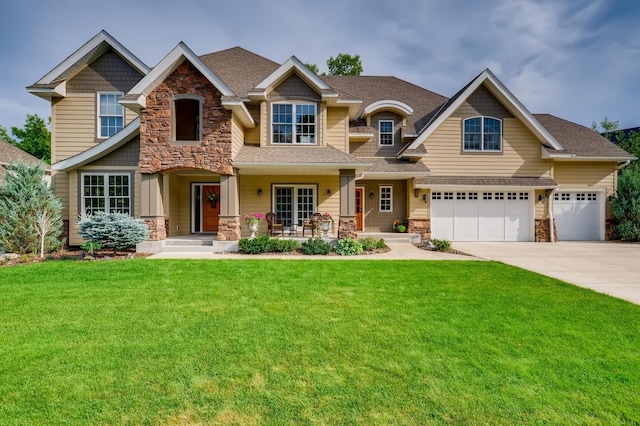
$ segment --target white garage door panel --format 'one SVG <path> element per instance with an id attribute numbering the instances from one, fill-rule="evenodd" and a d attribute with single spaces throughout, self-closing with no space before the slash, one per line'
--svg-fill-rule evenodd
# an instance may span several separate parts
<path id="1" fill-rule="evenodd" d="M 431 199 L 431 228 L 433 238 L 444 239 L 455 241 L 530 241 L 532 228 L 531 207 L 528 192 L 488 191 L 478 191 L 468 192 L 467 191 L 433 191 Z"/>
<path id="2" fill-rule="evenodd" d="M 554 213 L 558 235 L 558 239 L 567 241 L 574 240 L 600 240 L 601 219 L 600 218 L 602 195 L 592 192 L 559 192 L 554 195 Z"/>

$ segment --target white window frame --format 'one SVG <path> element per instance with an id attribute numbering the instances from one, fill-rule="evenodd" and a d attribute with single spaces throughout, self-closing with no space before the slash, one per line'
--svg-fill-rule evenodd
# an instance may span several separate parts
<path id="1" fill-rule="evenodd" d="M 379 213 L 388 213 L 393 212 L 393 185 L 379 185 Z M 383 209 L 383 201 L 388 201 L 389 202 L 388 209 Z M 385 195 L 383 190 L 387 189 L 389 190 L 388 197 Z"/>
<path id="2" fill-rule="evenodd" d="M 96 134 L 98 139 L 106 139 L 114 135 L 102 135 L 102 117 L 120 117 L 122 120 L 122 127 L 117 131 L 114 134 L 118 133 L 120 130 L 126 126 L 125 119 L 125 112 L 124 108 L 118 101 L 119 97 L 123 96 L 125 94 L 123 92 L 119 92 L 99 91 L 96 96 L 96 103 L 97 125 Z M 120 109 L 122 113 L 120 115 L 114 114 L 101 114 L 101 95 L 116 95 L 116 104 Z"/>
<path id="3" fill-rule="evenodd" d="M 395 142 L 394 138 L 395 128 L 395 122 L 394 120 L 390 120 L 384 119 L 386 120 L 379 120 L 378 125 L 378 145 L 381 146 L 394 146 Z M 383 132 L 382 129 L 382 124 L 385 123 L 391 123 L 391 131 L 389 132 Z M 384 135 L 390 135 L 391 137 L 391 143 L 382 143 L 382 136 Z"/>
<path id="4" fill-rule="evenodd" d="M 273 184 L 271 194 L 272 194 L 271 207 L 271 212 L 276 212 L 276 188 L 292 188 L 292 221 L 291 225 L 300 225 L 298 222 L 298 189 L 313 189 L 313 198 L 312 202 L 313 206 L 311 214 L 318 211 L 318 184 Z"/>
<path id="5" fill-rule="evenodd" d="M 172 118 L 171 127 L 171 140 L 172 142 L 184 145 L 201 143 L 202 139 L 203 109 L 204 98 L 194 94 L 179 94 L 171 97 L 171 114 Z M 199 105 L 198 116 L 198 134 L 196 140 L 181 140 L 177 139 L 177 128 L 176 115 L 177 113 L 176 102 L 181 100 L 190 100 L 197 101 Z"/>
<path id="6" fill-rule="evenodd" d="M 319 124 L 318 115 L 318 105 L 314 102 L 303 102 L 299 101 L 295 102 L 289 101 L 280 101 L 276 102 L 272 102 L 270 108 L 270 115 L 269 119 L 270 127 L 270 138 L 271 144 L 284 146 L 295 145 L 318 145 L 318 128 Z M 291 143 L 283 142 L 275 142 L 274 137 L 274 105 L 291 105 L 292 111 L 292 120 L 291 124 L 292 132 L 292 139 Z M 314 121 L 313 125 L 314 129 L 313 138 L 313 142 L 297 142 L 296 140 L 298 135 L 297 128 L 298 124 L 296 123 L 297 107 L 300 106 L 313 106 L 314 110 Z M 301 125 L 311 125 L 308 123 L 302 123 Z M 277 123 L 286 125 L 289 123 Z"/>
<path id="7" fill-rule="evenodd" d="M 499 118 L 488 116 L 475 116 L 463 119 L 462 124 L 462 146 L 463 152 L 477 152 L 498 153 L 502 152 L 503 148 L 503 121 Z M 484 139 L 485 131 L 485 119 L 490 119 L 498 121 L 500 124 L 500 128 L 499 141 L 500 145 L 499 149 L 485 149 L 485 143 Z M 465 126 L 466 122 L 473 119 L 481 119 L 480 132 L 480 149 L 470 149 L 466 148 L 465 143 L 465 136 L 467 132 L 465 130 Z"/>
<path id="8" fill-rule="evenodd" d="M 84 172 L 80 173 L 80 183 L 79 188 L 80 194 L 80 215 L 84 217 L 87 213 L 86 199 L 99 198 L 104 198 L 104 210 L 95 210 L 98 211 L 104 211 L 107 213 L 118 212 L 117 208 L 111 209 L 110 204 L 110 200 L 119 198 L 128 199 L 128 211 L 126 214 L 133 216 L 134 212 L 133 195 L 133 173 L 124 171 L 115 171 L 113 172 Z M 85 196 L 85 176 L 102 176 L 104 179 L 103 184 L 103 196 Z M 113 196 L 109 195 L 109 177 L 126 176 L 128 179 L 128 196 L 116 195 Z"/>

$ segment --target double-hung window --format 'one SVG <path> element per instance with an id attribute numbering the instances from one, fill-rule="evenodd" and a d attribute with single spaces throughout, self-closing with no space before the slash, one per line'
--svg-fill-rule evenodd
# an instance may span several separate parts
<path id="1" fill-rule="evenodd" d="M 123 128 L 124 120 L 124 111 L 123 106 L 118 103 L 119 98 L 121 97 L 122 93 L 112 93 L 100 92 L 98 95 L 98 120 L 99 124 L 98 129 L 98 138 L 107 138 L 112 136 Z"/>
<path id="2" fill-rule="evenodd" d="M 274 103 L 272 106 L 272 144 L 316 144 L 316 105 L 309 103 Z"/>
<path id="3" fill-rule="evenodd" d="M 379 202 L 380 202 L 379 207 L 380 212 L 392 212 L 393 210 L 392 186 L 380 186 L 379 189 L 380 193 Z"/>
<path id="4" fill-rule="evenodd" d="M 131 184 L 132 178 L 130 173 L 81 173 L 81 211 L 83 214 L 90 215 L 100 211 L 110 213 L 117 213 L 132 214 L 132 197 Z"/>
<path id="5" fill-rule="evenodd" d="M 394 146 L 394 120 L 379 120 L 379 145 L 384 146 Z"/>
<path id="6" fill-rule="evenodd" d="M 498 119 L 487 117 L 472 117 L 464 120 L 463 126 L 464 130 L 463 151 L 477 151 L 498 152 L 502 150 L 502 122 Z"/>

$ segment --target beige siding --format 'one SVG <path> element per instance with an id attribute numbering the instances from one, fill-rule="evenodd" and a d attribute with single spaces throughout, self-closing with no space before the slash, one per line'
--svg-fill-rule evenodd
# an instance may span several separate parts
<path id="1" fill-rule="evenodd" d="M 233 115 L 232 120 L 232 158 L 235 158 L 244 144 L 244 128 L 235 115 Z"/>
<path id="2" fill-rule="evenodd" d="M 269 120 L 268 116 L 269 114 L 269 105 L 265 102 L 261 102 L 260 107 L 260 146 L 266 146 L 268 142 L 269 136 L 268 138 Z"/>
<path id="3" fill-rule="evenodd" d="M 541 144 L 533 134 L 517 119 L 508 118 L 503 121 L 503 151 L 499 153 L 462 153 L 462 118 L 449 117 L 425 142 L 428 153 L 427 157 L 423 160 L 436 176 L 509 176 L 550 177 L 551 160 L 541 160 Z"/>
<path id="4" fill-rule="evenodd" d="M 69 220 L 69 177 L 68 173 L 64 172 L 53 172 L 52 177 L 52 184 L 54 188 L 56 196 L 59 197 L 62 203 L 62 219 Z"/>
<path id="5" fill-rule="evenodd" d="M 258 123 L 254 128 L 249 128 L 245 129 L 244 142 L 245 144 L 260 145 L 260 132 L 262 127 L 263 119 L 260 114 L 260 106 L 251 106 L 247 108 L 252 116 Z"/>
<path id="6" fill-rule="evenodd" d="M 271 189 L 273 184 L 313 184 L 317 185 L 318 211 L 322 213 L 328 212 L 336 221 L 336 229 L 339 216 L 339 204 L 340 196 L 338 176 L 240 176 L 240 214 L 245 215 L 255 213 L 260 213 L 265 214 L 272 210 L 272 198 Z M 258 232 L 261 234 L 266 234 L 267 228 L 266 222 L 263 221 L 260 225 Z M 249 233 L 245 226 L 242 226 L 243 236 L 248 236 Z M 327 189 L 331 189 L 333 194 L 329 197 L 327 194 Z M 262 189 L 262 196 L 257 195 L 258 189 Z"/>
<path id="7" fill-rule="evenodd" d="M 412 218 L 430 218 L 430 211 L 429 207 L 430 203 L 430 190 L 426 189 L 421 189 L 416 198 L 413 189 L 409 189 L 411 184 L 408 181 L 407 186 L 407 217 Z M 426 194 L 429 201 L 425 203 L 422 196 Z"/>
<path id="8" fill-rule="evenodd" d="M 540 195 L 546 194 L 546 190 L 536 190 L 534 195 L 535 205 L 535 218 L 544 219 L 548 218 L 548 198 L 545 196 L 544 200 L 540 201 L 539 198 Z"/>
<path id="9" fill-rule="evenodd" d="M 617 164 L 613 162 L 556 162 L 554 169 L 554 180 L 558 183 L 559 187 L 557 191 L 561 192 L 564 188 L 569 189 L 592 188 L 605 189 L 606 211 L 606 218 L 611 218 L 612 214 L 608 197 L 615 194 L 617 173 Z"/>
<path id="10" fill-rule="evenodd" d="M 328 108 L 327 115 L 327 121 L 326 144 L 348 153 L 348 108 Z"/>

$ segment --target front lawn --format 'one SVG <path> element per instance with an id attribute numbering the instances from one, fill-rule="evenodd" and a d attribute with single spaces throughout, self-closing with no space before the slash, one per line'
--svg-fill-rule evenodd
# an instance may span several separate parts
<path id="1" fill-rule="evenodd" d="M 433 424 L 640 424 L 640 307 L 499 263 L 476 262 L 247 260 L 209 261 L 161 261 L 135 260 L 88 263 L 58 261 L 0 269 L 0 424 Z"/>

